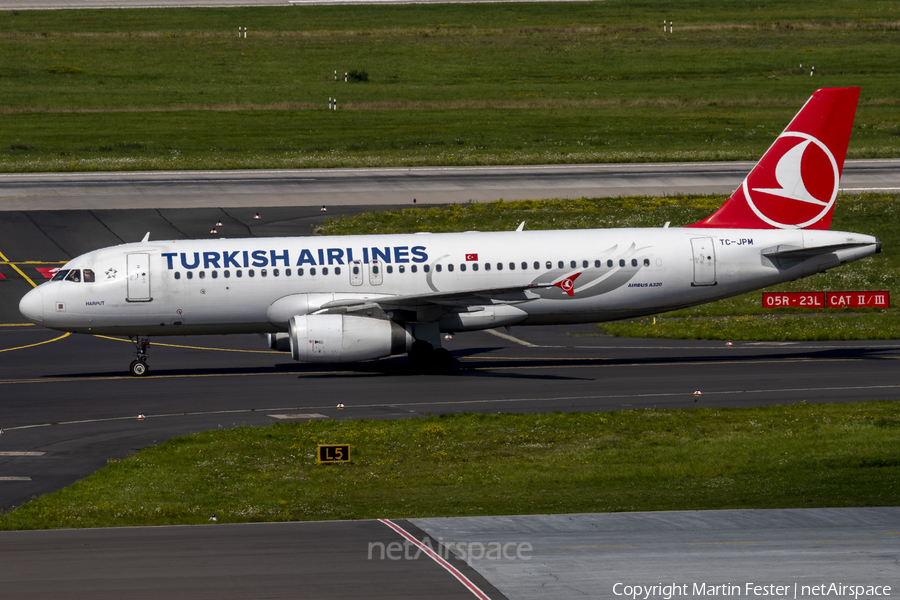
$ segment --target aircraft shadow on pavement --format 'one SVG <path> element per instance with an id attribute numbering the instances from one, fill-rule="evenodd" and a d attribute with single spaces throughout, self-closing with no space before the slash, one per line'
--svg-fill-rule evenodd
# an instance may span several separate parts
<path id="1" fill-rule="evenodd" d="M 171 368 L 151 368 L 148 378 L 159 377 L 181 377 L 294 375 L 304 378 L 380 377 L 416 377 L 431 376 L 454 377 L 495 377 L 542 380 L 593 380 L 597 377 L 564 375 L 554 371 L 568 368 L 694 364 L 733 362 L 825 360 L 897 360 L 896 347 L 866 347 L 813 349 L 799 349 L 793 352 L 767 352 L 762 349 L 732 354 L 730 350 L 715 355 L 667 356 L 630 356 L 618 358 L 591 357 L 529 358 L 525 356 L 513 359 L 492 357 L 486 354 L 503 349 L 498 347 L 470 348 L 453 352 L 456 363 L 454 370 L 447 372 L 432 370 L 421 371 L 414 368 L 406 357 L 392 357 L 374 361 L 333 364 L 315 364 L 288 362 L 279 362 L 269 366 L 231 366 Z M 116 378 L 127 377 L 122 370 L 100 372 L 44 375 L 45 379 Z M 525 373 L 525 369 L 546 369 L 547 373 Z"/>

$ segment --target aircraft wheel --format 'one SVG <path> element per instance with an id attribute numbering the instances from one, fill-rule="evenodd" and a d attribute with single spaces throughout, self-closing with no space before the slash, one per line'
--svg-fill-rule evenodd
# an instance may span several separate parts
<path id="1" fill-rule="evenodd" d="M 142 361 L 136 360 L 131 363 L 130 367 L 130 371 L 133 376 L 138 377 L 145 376 L 148 371 L 148 367 L 146 363 Z"/>
<path id="2" fill-rule="evenodd" d="M 432 365 L 434 352 L 433 346 L 427 342 L 419 340 L 414 342 L 408 354 L 408 356 L 415 369 L 422 371 L 429 369 Z"/>
<path id="3" fill-rule="evenodd" d="M 434 351 L 432 360 L 434 369 L 438 372 L 445 373 L 452 371 L 455 363 L 455 360 L 451 352 L 443 348 L 441 348 Z"/>

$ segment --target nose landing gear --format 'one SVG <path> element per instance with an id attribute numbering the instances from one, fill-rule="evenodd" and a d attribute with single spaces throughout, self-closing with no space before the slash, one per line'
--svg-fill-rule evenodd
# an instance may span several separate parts
<path id="1" fill-rule="evenodd" d="M 132 375 L 138 377 L 147 375 L 148 367 L 146 363 L 148 355 L 148 350 L 150 343 L 148 336 L 130 336 L 131 341 L 134 343 L 136 351 L 133 353 L 136 358 L 130 365 L 130 371 Z"/>

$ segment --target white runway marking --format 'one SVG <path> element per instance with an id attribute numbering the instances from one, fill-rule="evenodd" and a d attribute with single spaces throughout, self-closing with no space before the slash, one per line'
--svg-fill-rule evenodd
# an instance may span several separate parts
<path id="1" fill-rule="evenodd" d="M 298 413 L 294 414 L 272 414 L 266 415 L 269 417 L 282 420 L 301 419 L 325 419 L 329 418 L 325 415 L 316 413 Z"/>
<path id="2" fill-rule="evenodd" d="M 0 457 L 30 457 L 43 456 L 46 452 L 34 451 L 0 451 Z"/>

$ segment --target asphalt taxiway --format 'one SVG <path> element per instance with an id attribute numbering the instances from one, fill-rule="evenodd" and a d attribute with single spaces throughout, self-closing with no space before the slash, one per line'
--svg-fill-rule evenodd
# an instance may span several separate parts
<path id="1" fill-rule="evenodd" d="M 650 407 L 755 406 L 803 402 L 850 402 L 877 399 L 900 400 L 900 381 L 897 377 L 900 344 L 893 342 L 790 343 L 737 343 L 625 339 L 597 337 L 593 325 L 514 328 L 512 337 L 504 331 L 463 333 L 444 343 L 458 361 L 457 371 L 447 375 L 415 373 L 404 356 L 360 363 L 324 366 L 295 363 L 288 354 L 268 350 L 263 340 L 254 335 L 152 338 L 147 378 L 133 378 L 126 372 L 133 348 L 127 340 L 97 336 L 67 335 L 34 327 L 0 327 L 0 429 L 0 452 L 27 453 L 0 457 L 0 499 L 0 508 L 6 509 L 84 477 L 112 460 L 183 433 L 245 424 L 264 425 L 278 420 L 396 418 L 465 411 L 492 412 L 607 411 Z"/>

